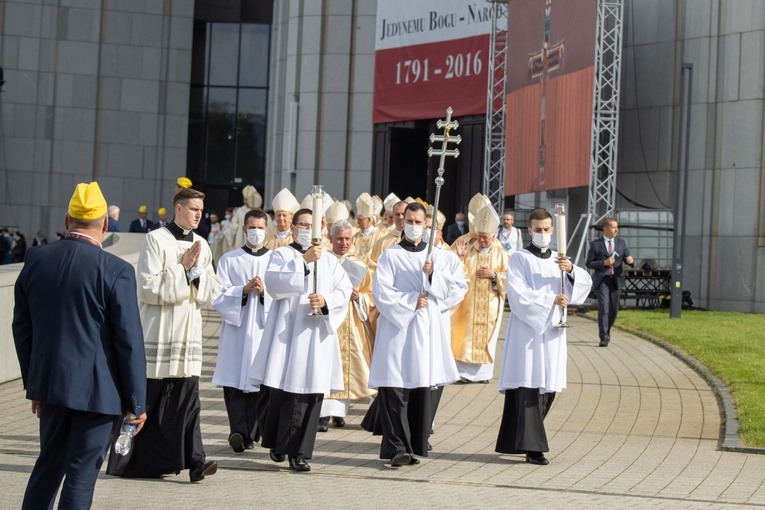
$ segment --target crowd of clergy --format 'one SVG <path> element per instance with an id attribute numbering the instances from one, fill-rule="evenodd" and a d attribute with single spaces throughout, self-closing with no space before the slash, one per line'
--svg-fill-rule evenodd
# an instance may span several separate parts
<path id="1" fill-rule="evenodd" d="M 446 217 L 419 198 L 361 194 L 354 203 L 307 195 L 301 203 L 286 187 L 274 196 L 266 215 L 262 197 L 253 186 L 243 188 L 243 205 L 229 212 L 205 252 L 207 272 L 215 268 L 216 285 L 199 285 L 195 307 L 210 302 L 222 319 L 217 361 L 212 382 L 223 389 L 230 428 L 229 443 L 234 452 L 243 452 L 259 442 L 275 463 L 287 460 L 292 471 L 309 471 L 317 433 L 344 426 L 351 403 L 370 404 L 361 427 L 381 437 L 380 458 L 394 467 L 418 464 L 428 453 L 441 392 L 447 384 L 488 383 L 492 379 L 501 319 L 507 301 L 513 312 L 508 327 L 498 391 L 505 394 L 505 407 L 496 448 L 501 453 L 526 454 L 526 462 L 545 465 L 548 448 L 543 421 L 555 395 L 566 386 L 566 330 L 554 328 L 565 305 L 583 301 L 590 289 L 589 275 L 548 248 L 553 228 L 551 215 L 540 209 L 531 214 L 530 243 L 524 249 L 520 231 L 512 226 L 512 216 L 499 218 L 487 197 L 477 193 L 468 205 L 468 231 L 450 246 L 441 237 Z M 192 352 L 201 351 L 201 330 Z M 568 275 L 561 290 L 561 270 Z"/>

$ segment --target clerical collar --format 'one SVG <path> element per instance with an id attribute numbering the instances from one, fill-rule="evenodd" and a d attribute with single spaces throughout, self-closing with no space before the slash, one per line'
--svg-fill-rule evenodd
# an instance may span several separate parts
<path id="1" fill-rule="evenodd" d="M 104 249 L 102 245 L 99 241 L 94 238 L 90 236 L 76 231 L 72 231 L 67 234 L 66 238 L 72 238 L 79 239 L 89 244 L 95 245 L 102 249 Z"/>
<path id="2" fill-rule="evenodd" d="M 193 242 L 193 234 L 191 229 L 187 230 L 180 227 L 174 220 L 166 224 L 164 228 L 171 232 L 176 240 L 183 240 Z"/>
<path id="3" fill-rule="evenodd" d="M 361 231 L 363 235 L 364 236 L 368 236 L 372 234 L 375 228 L 374 226 L 373 226 Z"/>
<path id="4" fill-rule="evenodd" d="M 263 255 L 269 251 L 265 246 L 263 246 L 259 249 L 255 250 L 251 248 L 246 244 L 242 246 L 242 249 L 247 253 L 254 256 L 259 257 Z"/>
<path id="5" fill-rule="evenodd" d="M 399 244 L 402 248 L 409 252 L 420 252 L 425 250 L 428 244 L 422 240 L 416 245 L 405 237 L 404 237 Z"/>
<path id="6" fill-rule="evenodd" d="M 546 259 L 550 258 L 552 253 L 548 247 L 543 253 L 542 249 L 532 243 L 525 248 L 525 249 L 531 253 L 535 256 L 539 258 Z"/>
<path id="7" fill-rule="evenodd" d="M 277 230 L 276 233 L 277 237 L 281 239 L 285 239 L 291 232 L 291 230 L 289 229 L 285 231 L 281 231 Z"/>
<path id="8" fill-rule="evenodd" d="M 331 252 L 337 259 L 341 260 L 347 258 L 348 254 L 347 252 L 345 255 L 339 255 L 333 251 Z"/>
<path id="9" fill-rule="evenodd" d="M 289 246 L 303 253 L 310 247 L 304 247 L 300 244 L 297 242 L 293 242 L 289 244 Z"/>

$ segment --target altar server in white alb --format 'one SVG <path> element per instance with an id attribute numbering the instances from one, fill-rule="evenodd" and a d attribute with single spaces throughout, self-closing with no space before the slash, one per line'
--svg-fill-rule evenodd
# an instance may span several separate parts
<path id="1" fill-rule="evenodd" d="M 557 393 L 565 389 L 567 355 L 566 328 L 555 328 L 560 321 L 563 306 L 583 303 L 591 289 L 591 279 L 587 271 L 575 266 L 566 258 L 558 258 L 558 254 L 549 248 L 554 227 L 551 215 L 543 209 L 536 209 L 529 215 L 530 225 L 528 231 L 533 243 L 512 255 L 509 263 L 506 282 L 507 294 L 512 312 L 508 325 L 498 392 L 505 394 L 505 404 L 496 446 L 497 453 L 526 454 L 526 462 L 544 466 L 550 462 L 543 454 L 549 450 L 544 420 Z M 565 287 L 561 293 L 561 271 L 565 272 Z"/>
<path id="2" fill-rule="evenodd" d="M 111 456 L 107 473 L 127 477 L 156 477 L 189 469 L 190 482 L 197 482 L 216 472 L 217 464 L 206 459 L 201 437 L 199 383 L 202 370 L 202 307 L 211 303 L 221 290 L 222 285 L 213 268 L 211 251 L 206 240 L 193 232 L 201 220 L 205 194 L 190 188 L 183 188 L 174 197 L 174 219 L 165 227 L 148 233 L 143 242 L 137 265 L 137 286 L 147 363 L 147 420 L 142 434 L 137 437 L 128 457 Z"/>
<path id="3" fill-rule="evenodd" d="M 270 449 L 271 459 L 280 463 L 288 455 L 290 469 L 296 471 L 310 471 L 308 461 L 312 457 L 323 395 L 344 390 L 342 365 L 337 330 L 345 318 L 353 287 L 346 273 L 335 256 L 322 252 L 321 246 L 312 246 L 312 215 L 310 210 L 300 209 L 293 216 L 292 235 L 296 242 L 274 250 L 264 278 L 265 287 L 274 300 L 268 316 L 261 344 L 250 372 L 249 382 L 253 385 L 261 384 L 261 390 L 268 393 L 268 405 L 259 424 L 262 431 L 262 446 Z M 307 316 L 312 309 L 320 310 L 321 316 Z M 313 271 L 317 271 L 317 288 L 314 289 Z"/>
<path id="4" fill-rule="evenodd" d="M 272 254 L 263 246 L 267 230 L 267 216 L 262 210 L 250 210 L 243 217 L 246 240 L 243 246 L 224 255 L 218 263 L 217 273 L 223 284 L 223 291 L 212 303 L 222 319 L 217 361 L 212 380 L 214 384 L 223 387 L 224 398 L 230 426 L 229 444 L 237 454 L 253 447 L 258 438 L 256 423 L 259 388 L 247 383 L 247 376 L 261 342 L 263 331 L 272 299 L 264 288 L 264 275 Z"/>
<path id="5" fill-rule="evenodd" d="M 385 250 L 378 260 L 373 292 L 373 298 L 380 313 L 370 373 L 369 388 L 378 389 L 376 404 L 379 423 L 382 429 L 380 458 L 387 460 L 395 467 L 420 463 L 413 455 L 427 457 L 429 432 L 432 418 L 430 401 L 431 387 L 449 384 L 458 380 L 458 373 L 450 347 L 449 315 L 446 311 L 461 301 L 467 290 L 463 270 L 453 270 L 461 265 L 455 254 L 435 248 L 427 260 L 426 242 L 422 237 L 427 212 L 421 204 L 414 202 L 405 207 L 404 237 L 400 243 Z"/>

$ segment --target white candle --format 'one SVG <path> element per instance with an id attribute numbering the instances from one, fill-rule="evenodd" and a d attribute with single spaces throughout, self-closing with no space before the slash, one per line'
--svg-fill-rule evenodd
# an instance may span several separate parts
<path id="1" fill-rule="evenodd" d="M 312 239 L 320 239 L 321 237 L 322 226 L 323 206 L 323 201 L 321 195 L 314 194 L 312 198 Z"/>
<path id="2" fill-rule="evenodd" d="M 561 213 L 556 216 L 557 249 L 558 253 L 561 255 L 565 255 L 566 251 L 567 238 L 566 231 L 566 214 Z"/>

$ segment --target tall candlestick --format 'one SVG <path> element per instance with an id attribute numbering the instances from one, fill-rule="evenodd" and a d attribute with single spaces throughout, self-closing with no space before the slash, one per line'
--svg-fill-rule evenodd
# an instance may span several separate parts
<path id="1" fill-rule="evenodd" d="M 323 204 L 323 199 L 324 193 L 322 185 L 314 185 L 311 192 L 312 198 L 312 239 L 320 239 L 322 230 Z"/>
<path id="2" fill-rule="evenodd" d="M 557 250 L 560 256 L 565 256 L 566 252 L 567 239 L 566 224 L 565 204 L 561 203 L 557 203 L 555 207 L 555 216 L 556 220 L 555 229 L 557 236 Z"/>

